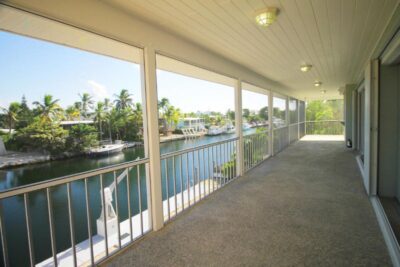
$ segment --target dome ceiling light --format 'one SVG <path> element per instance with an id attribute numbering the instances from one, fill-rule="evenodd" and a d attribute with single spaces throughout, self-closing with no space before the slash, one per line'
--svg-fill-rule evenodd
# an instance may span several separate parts
<path id="1" fill-rule="evenodd" d="M 315 81 L 314 84 L 315 87 L 320 87 L 322 84 L 323 83 L 319 81 Z"/>
<path id="2" fill-rule="evenodd" d="M 267 27 L 273 23 L 275 21 L 279 10 L 277 8 L 273 7 L 267 7 L 267 8 L 260 10 L 256 12 L 255 19 L 258 25 L 265 27 Z"/>
<path id="3" fill-rule="evenodd" d="M 312 66 L 311 64 L 304 64 L 300 66 L 300 70 L 303 72 L 307 72 L 311 70 Z"/>

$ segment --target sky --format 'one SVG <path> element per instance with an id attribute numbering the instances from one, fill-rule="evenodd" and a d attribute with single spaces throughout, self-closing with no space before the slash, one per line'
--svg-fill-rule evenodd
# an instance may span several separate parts
<path id="1" fill-rule="evenodd" d="M 140 66 L 137 64 L 48 42 L 5 32 L 0 31 L 0 71 L 1 75 L 0 84 L 0 107 L 7 107 L 12 101 L 20 101 L 24 94 L 29 104 L 35 101 L 41 101 L 45 94 L 51 94 L 56 99 L 60 100 L 60 105 L 64 108 L 79 100 L 79 94 L 90 93 L 95 101 L 102 101 L 105 97 L 113 99 L 115 94 L 119 93 L 121 89 L 128 89 L 132 95 L 134 102 L 142 102 L 141 95 Z M 234 111 L 234 91 L 232 87 L 169 72 L 158 70 L 157 75 L 158 99 L 165 97 L 170 100 L 171 104 L 181 109 L 182 112 L 196 112 L 217 111 L 225 113 L 229 109 Z M 243 107 L 252 110 L 257 110 L 268 105 L 268 96 L 243 90 Z"/>

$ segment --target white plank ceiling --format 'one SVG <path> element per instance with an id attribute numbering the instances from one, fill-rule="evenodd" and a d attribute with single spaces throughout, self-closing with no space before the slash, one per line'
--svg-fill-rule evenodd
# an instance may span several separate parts
<path id="1" fill-rule="evenodd" d="M 107 2 L 168 30 L 191 40 L 206 48 L 247 67 L 264 76 L 281 83 L 294 90 L 300 90 L 302 97 L 309 99 L 321 96 L 320 90 L 312 86 L 315 79 L 323 82 L 322 89 L 327 91 L 325 97 L 339 97 L 338 88 L 348 83 L 355 83 L 359 81 L 361 73 L 400 0 L 108 0 Z M 278 7 L 280 11 L 276 22 L 268 28 L 259 27 L 254 20 L 254 12 L 268 6 Z M 298 69 L 302 63 L 309 63 L 314 66 L 310 72 L 304 74 Z"/>

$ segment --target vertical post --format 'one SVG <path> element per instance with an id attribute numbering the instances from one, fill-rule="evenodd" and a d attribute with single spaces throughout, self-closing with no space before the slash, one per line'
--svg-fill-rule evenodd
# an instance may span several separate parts
<path id="1" fill-rule="evenodd" d="M 288 137 L 288 146 L 290 143 L 290 114 L 289 107 L 290 97 L 288 96 L 286 96 L 286 122 Z"/>
<path id="2" fill-rule="evenodd" d="M 273 156 L 274 152 L 274 148 L 273 131 L 273 95 L 272 91 L 269 91 L 268 98 L 269 103 L 268 104 L 268 117 L 269 133 L 269 137 L 268 135 L 269 141 L 269 155 L 272 156 Z"/>
<path id="3" fill-rule="evenodd" d="M 146 47 L 144 50 L 144 78 L 145 84 L 146 106 L 146 121 L 148 149 L 148 153 L 150 164 L 149 163 L 150 183 L 146 186 L 150 187 L 151 202 L 147 205 L 151 208 L 151 221 L 153 230 L 156 231 L 162 228 L 164 223 L 163 216 L 162 188 L 161 175 L 160 149 L 159 142 L 158 113 L 158 104 L 156 80 L 156 54 L 154 48 L 150 47 Z"/>
<path id="4" fill-rule="evenodd" d="M 297 130 L 298 128 L 297 133 L 298 133 L 297 136 L 297 140 L 301 139 L 300 138 L 300 100 L 296 100 L 297 102 Z"/>
<path id="5" fill-rule="evenodd" d="M 236 163 L 237 169 L 237 176 L 242 176 L 243 174 L 244 167 L 243 140 L 242 117 L 242 86 L 241 81 L 242 80 L 238 79 L 235 84 L 235 129 L 236 135 L 239 139 L 237 149 L 237 154 L 236 158 L 237 164 Z"/>

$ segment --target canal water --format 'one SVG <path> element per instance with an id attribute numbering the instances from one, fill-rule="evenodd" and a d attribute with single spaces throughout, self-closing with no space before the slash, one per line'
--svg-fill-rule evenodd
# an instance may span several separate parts
<path id="1" fill-rule="evenodd" d="M 63 176 L 91 170 L 133 160 L 144 157 L 144 147 L 128 148 L 121 153 L 107 157 L 101 158 L 78 157 L 69 159 L 0 170 L 0 190 L 26 185 Z M 2 205 L 4 217 L 10 266 L 29 266 L 29 252 L 25 219 L 24 200 L 23 195 L 2 200 Z M 36 264 L 52 256 L 51 249 L 46 190 L 41 190 L 29 194 L 29 208 L 30 212 L 34 247 L 35 260 Z M 51 199 L 53 208 L 57 252 L 62 251 L 71 247 L 69 224 L 67 194 L 67 185 L 62 185 L 51 188 Z M 76 243 L 88 239 L 85 191 L 84 180 L 71 183 L 73 215 Z M 136 215 L 141 210 L 147 209 L 147 190 L 145 170 L 145 166 L 140 166 L 129 171 L 131 199 L 131 214 Z M 206 136 L 192 140 L 180 140 L 160 144 L 161 154 L 213 143 L 234 137 L 234 135 L 222 135 L 210 137 Z M 100 182 L 99 177 L 91 177 L 87 179 L 91 212 L 91 220 L 90 225 L 93 233 L 97 233 L 96 220 L 101 213 Z M 200 155 L 191 154 L 192 159 L 183 157 L 175 163 L 175 169 L 182 167 L 182 172 L 188 174 L 189 179 L 181 184 L 178 173 L 175 187 L 178 194 L 182 188 L 187 188 L 187 183 L 192 184 L 194 175 L 193 170 L 199 160 L 210 162 L 209 154 L 204 153 Z M 121 221 L 128 219 L 127 192 L 127 185 L 126 180 L 118 185 L 119 216 Z M 163 198 L 167 199 L 167 191 L 169 196 L 173 196 L 174 181 L 170 178 L 167 189 L 166 177 L 165 173 L 172 177 L 174 171 L 169 159 L 168 169 L 162 162 L 163 173 L 162 177 L 163 191 Z M 103 176 L 105 187 L 113 183 L 114 174 L 109 172 Z M 139 189 L 141 197 L 141 207 L 139 207 Z M 200 171 L 199 175 L 205 177 L 206 174 Z M 232 153 L 226 159 L 232 159 Z M 137 187 L 140 179 L 140 188 Z M 119 175 L 122 171 L 115 173 Z"/>

